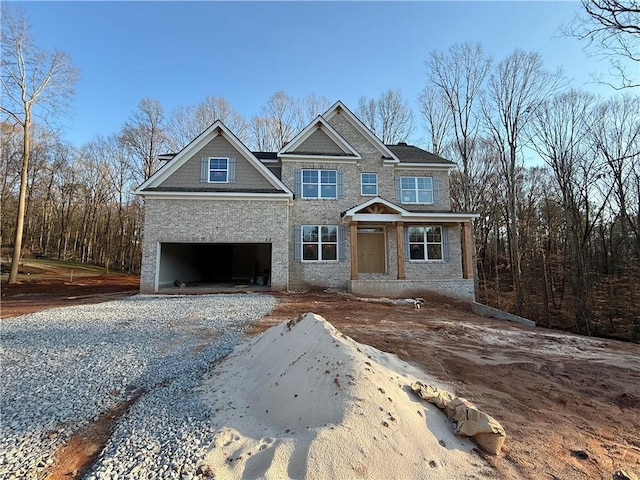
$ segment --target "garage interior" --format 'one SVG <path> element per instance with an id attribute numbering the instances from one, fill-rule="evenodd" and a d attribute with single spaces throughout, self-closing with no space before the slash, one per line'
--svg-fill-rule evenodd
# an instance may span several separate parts
<path id="1" fill-rule="evenodd" d="M 159 275 L 158 288 L 164 291 L 171 289 L 208 289 L 212 290 L 224 288 L 269 287 L 270 283 L 271 261 L 271 243 L 237 243 L 231 244 L 223 243 L 205 244 L 183 243 L 160 243 Z"/>

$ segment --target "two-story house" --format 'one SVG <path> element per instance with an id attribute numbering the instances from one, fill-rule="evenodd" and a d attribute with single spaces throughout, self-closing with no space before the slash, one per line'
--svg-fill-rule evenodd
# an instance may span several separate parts
<path id="1" fill-rule="evenodd" d="M 471 223 L 476 214 L 451 212 L 448 174 L 455 164 L 412 145 L 385 145 L 343 104 L 339 101 L 312 122 L 278 152 L 252 152 L 218 120 L 176 155 L 170 157 L 165 166 L 138 188 L 136 193 L 145 197 L 145 215 L 141 291 L 151 293 L 198 287 L 199 291 L 234 285 L 259 285 L 275 290 L 302 290 L 314 288 L 335 288 L 372 296 L 403 296 L 431 291 L 471 301 L 474 297 L 474 273 Z"/>

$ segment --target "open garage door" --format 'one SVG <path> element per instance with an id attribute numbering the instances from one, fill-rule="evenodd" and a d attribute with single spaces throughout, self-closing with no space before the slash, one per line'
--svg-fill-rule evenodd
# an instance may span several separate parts
<path id="1" fill-rule="evenodd" d="M 265 243 L 203 244 L 197 243 L 160 243 L 159 275 L 158 284 L 159 289 L 176 288 L 186 289 L 193 288 L 203 289 L 221 287 L 248 286 L 248 285 L 265 286 L 269 285 L 271 268 L 271 243 Z"/>

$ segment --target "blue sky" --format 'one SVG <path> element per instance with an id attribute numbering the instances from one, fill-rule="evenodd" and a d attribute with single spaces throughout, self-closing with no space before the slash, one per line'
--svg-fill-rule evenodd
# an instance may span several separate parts
<path id="1" fill-rule="evenodd" d="M 517 48 L 540 52 L 550 70 L 562 65 L 574 86 L 611 95 L 611 88 L 592 84 L 590 73 L 607 71 L 605 62 L 587 56 L 580 41 L 560 35 L 559 27 L 573 19 L 580 2 L 285 2 L 19 2 L 32 24 L 32 34 L 40 47 L 68 52 L 81 74 L 70 118 L 64 119 L 67 140 L 78 146 L 98 135 L 115 134 L 134 111 L 140 99 L 148 96 L 161 102 L 168 114 L 175 106 L 196 104 L 209 95 L 224 97 L 249 120 L 278 89 L 296 97 L 314 93 L 325 96 L 332 102 L 339 99 L 355 110 L 359 96 L 375 97 L 389 88 L 398 88 L 413 105 L 426 80 L 424 61 L 431 50 L 445 50 L 455 42 L 479 42 L 498 61 Z M 418 141 L 419 127 L 412 139 Z"/>

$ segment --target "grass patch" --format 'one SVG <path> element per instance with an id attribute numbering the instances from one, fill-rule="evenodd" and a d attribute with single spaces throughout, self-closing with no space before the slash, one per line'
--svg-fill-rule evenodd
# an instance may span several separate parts
<path id="1" fill-rule="evenodd" d="M 112 270 L 108 270 L 104 267 L 91 264 L 87 264 L 71 261 L 60 261 L 52 259 L 38 259 L 24 258 L 20 263 L 18 277 L 18 282 L 59 279 L 67 281 L 72 281 L 79 278 L 110 274 L 118 275 L 122 272 Z M 2 259 L 2 274 L 0 278 L 3 284 L 7 282 L 11 263 L 9 259 Z"/>

